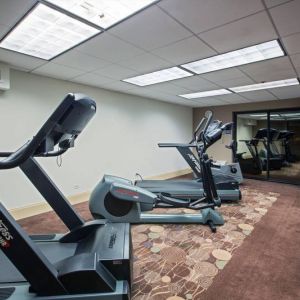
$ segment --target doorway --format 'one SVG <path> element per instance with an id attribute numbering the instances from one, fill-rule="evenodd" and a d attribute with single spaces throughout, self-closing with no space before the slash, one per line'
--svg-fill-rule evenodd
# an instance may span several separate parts
<path id="1" fill-rule="evenodd" d="M 237 142 L 237 158 L 240 163 L 243 173 L 245 177 L 266 180 L 295 184 L 300 184 L 300 108 L 298 109 L 287 109 L 258 111 L 236 112 L 233 115 L 235 127 L 233 139 Z"/>

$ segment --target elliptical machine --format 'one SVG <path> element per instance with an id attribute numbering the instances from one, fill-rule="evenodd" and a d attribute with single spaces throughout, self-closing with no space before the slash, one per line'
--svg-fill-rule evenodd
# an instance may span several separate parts
<path id="1" fill-rule="evenodd" d="M 217 130 L 207 131 L 212 120 L 212 112 L 206 113 L 206 124 L 197 141 L 197 149 L 200 159 L 200 165 L 204 191 L 202 198 L 192 200 L 176 198 L 164 193 L 159 194 L 155 194 L 144 189 L 136 186 L 129 180 L 118 177 L 108 175 L 104 175 L 103 179 L 99 182 L 91 195 L 89 207 L 94 218 L 104 218 L 112 222 L 147 223 L 190 223 L 205 224 L 209 225 L 212 231 L 216 232 L 216 225 L 224 225 L 224 218 L 215 210 L 216 206 L 221 206 L 221 201 L 218 195 L 211 171 L 211 161 L 205 152 L 209 144 L 221 138 L 222 130 L 218 128 Z M 155 208 L 163 208 L 167 209 L 176 208 L 182 208 L 195 210 L 199 213 L 189 214 L 161 214 L 147 213 Z"/>

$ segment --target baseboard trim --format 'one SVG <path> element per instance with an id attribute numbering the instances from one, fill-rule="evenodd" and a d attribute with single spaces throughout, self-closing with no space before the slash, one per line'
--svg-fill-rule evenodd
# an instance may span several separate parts
<path id="1" fill-rule="evenodd" d="M 37 215 L 43 213 L 51 211 L 52 209 L 48 203 L 46 202 L 38 202 L 36 203 L 30 204 L 22 207 L 16 208 L 9 210 L 13 217 L 17 220 Z M 147 177 L 144 179 L 154 179 L 161 180 L 173 178 L 179 176 L 185 175 L 191 173 L 191 169 L 184 169 L 176 171 L 175 171 L 155 176 Z M 87 201 L 88 201 L 90 194 L 90 192 L 84 192 L 68 197 L 69 202 L 73 205 Z"/>
<path id="2" fill-rule="evenodd" d="M 188 169 L 184 169 L 167 173 L 165 173 L 160 175 L 148 177 L 144 178 L 146 179 L 155 179 L 160 180 L 169 179 L 180 176 L 190 174 L 192 172 L 190 168 L 186 168 Z"/>
<path id="3" fill-rule="evenodd" d="M 38 202 L 36 203 L 30 204 L 22 207 L 16 208 L 9 210 L 13 217 L 17 220 L 37 215 L 43 213 L 48 212 L 52 210 L 51 206 L 46 202 Z M 89 198 L 90 193 L 88 192 L 84 192 L 79 194 L 78 194 L 68 197 L 69 202 L 73 205 L 87 201 Z"/>

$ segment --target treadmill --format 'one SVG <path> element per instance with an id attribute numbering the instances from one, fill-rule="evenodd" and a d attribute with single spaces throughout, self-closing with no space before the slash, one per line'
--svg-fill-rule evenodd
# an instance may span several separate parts
<path id="1" fill-rule="evenodd" d="M 222 185 L 218 188 L 221 190 L 227 188 L 226 182 L 236 182 L 236 188 L 238 188 L 238 184 L 241 184 L 243 181 L 243 177 L 239 163 L 236 157 L 236 143 L 233 142 L 229 145 L 225 145 L 226 148 L 231 150 L 233 155 L 234 161 L 233 163 L 229 164 L 220 165 L 213 162 L 211 168 L 212 174 L 216 183 Z M 193 173 L 196 178 L 201 178 L 201 174 L 200 161 L 195 155 L 191 148 L 195 147 L 196 142 L 202 122 L 202 119 L 193 134 L 193 138 L 190 142 L 186 144 L 180 143 L 160 143 L 157 145 L 161 148 L 176 148 L 186 162 L 190 167 L 192 169 Z M 223 125 L 220 121 L 215 121 L 216 128 L 221 128 L 223 132 L 232 129 L 232 123 L 228 123 Z"/>
<path id="2" fill-rule="evenodd" d="M 189 200 L 193 200 L 201 198 L 204 196 L 204 192 L 202 179 L 201 176 L 198 178 L 187 180 L 182 180 L 178 179 L 172 180 L 136 180 L 135 183 L 136 186 L 146 189 L 153 193 L 166 195 L 171 197 Z M 221 201 L 239 201 L 241 198 L 241 193 L 239 187 L 238 182 L 230 180 L 226 180 L 223 176 L 214 176 L 214 179 L 219 197 L 220 197 Z M 209 126 L 208 131 L 213 133 L 215 130 L 219 130 L 223 123 L 219 121 L 212 121 Z M 189 148 L 187 148 L 187 144 L 176 144 L 179 148 L 183 149 L 187 152 L 191 152 L 190 148 L 195 148 L 197 144 L 189 144 Z M 201 132 L 205 119 L 204 117 L 197 127 L 196 132 Z M 207 147 L 211 146 L 212 144 L 208 139 L 207 143 Z M 202 171 L 199 169 L 200 175 Z M 174 147 L 174 144 L 171 145 Z M 221 138 L 221 134 L 219 138 Z M 214 139 L 214 143 L 216 142 Z"/>
<path id="3" fill-rule="evenodd" d="M 249 174 L 258 175 L 262 174 L 263 168 L 261 160 L 259 156 L 257 146 L 260 140 L 253 138 L 249 140 L 239 140 L 239 142 L 244 142 L 246 145 L 248 149 L 251 156 L 252 157 L 246 158 L 245 159 L 244 154 L 246 154 L 246 152 L 237 153 L 237 159 L 239 162 L 242 172 L 245 173 Z"/>
<path id="4" fill-rule="evenodd" d="M 60 300 L 90 300 L 94 299 L 117 300 L 130 299 L 130 291 L 132 267 L 131 262 L 131 244 L 129 223 L 108 223 L 104 220 L 95 220 L 88 222 L 84 222 L 61 192 L 35 159 L 35 157 L 55 157 L 63 154 L 73 147 L 76 139 L 96 112 L 96 103 L 86 96 L 78 94 L 68 94 L 35 136 L 14 152 L 2 152 L 0 156 L 5 158 L 0 161 L 0 170 L 10 169 L 19 167 L 31 182 L 50 205 L 69 230 L 66 234 L 49 234 L 29 236 L 14 219 L 1 202 L 0 207 L 0 299 L 15 300 L 31 300 L 35 299 Z"/>
<path id="5" fill-rule="evenodd" d="M 279 131 L 273 128 L 270 128 L 269 133 L 267 128 L 262 128 L 257 131 L 255 138 L 256 139 L 262 142 L 265 148 L 260 151 L 259 156 L 261 160 L 263 170 L 265 171 L 267 170 L 268 158 L 267 154 L 268 152 L 268 146 L 267 142 L 269 139 L 269 170 L 277 170 L 281 169 L 282 166 L 283 168 L 284 158 L 282 155 L 278 154 L 274 151 L 274 141 L 278 139 Z"/>
<path id="6" fill-rule="evenodd" d="M 284 157 L 285 161 L 287 164 L 291 163 L 296 162 L 296 156 L 292 153 L 291 149 L 290 144 L 291 139 L 294 137 L 295 133 L 294 131 L 286 130 L 280 130 L 278 137 L 278 141 L 279 139 L 282 143 L 282 144 L 284 151 Z"/>

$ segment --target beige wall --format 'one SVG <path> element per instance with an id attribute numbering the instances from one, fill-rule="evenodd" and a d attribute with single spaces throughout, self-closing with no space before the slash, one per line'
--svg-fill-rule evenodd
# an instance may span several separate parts
<path id="1" fill-rule="evenodd" d="M 210 107 L 203 107 L 194 109 L 193 113 L 194 123 L 194 128 L 196 127 L 199 121 L 207 110 L 212 110 L 214 114 L 214 118 L 220 120 L 224 122 L 233 122 L 233 112 L 242 111 L 258 110 L 269 109 L 294 108 L 300 108 L 300 99 L 288 99 L 286 100 L 280 100 L 260 102 L 220 106 Z M 231 135 L 224 137 L 218 142 L 209 149 L 208 153 L 215 159 L 222 160 L 231 161 L 231 152 L 223 147 L 231 141 Z"/>
<path id="2" fill-rule="evenodd" d="M 91 190 L 104 173 L 113 174 L 133 179 L 136 171 L 146 176 L 150 176 L 167 173 L 188 168 L 175 150 L 158 148 L 157 142 L 184 142 L 190 139 L 192 132 L 192 109 L 190 108 L 149 99 L 91 87 L 12 70 L 11 75 L 11 90 L 4 92 L 0 92 L 0 151 L 14 151 L 33 136 L 63 98 L 69 92 L 83 92 L 97 101 L 97 111 L 96 115 L 76 141 L 76 146 L 63 156 L 63 163 L 61 168 L 57 167 L 55 158 L 39 159 L 46 170 L 66 195 L 72 195 Z M 12 170 L 0 170 L 0 200 L 8 208 L 14 208 L 39 202 L 41 198 L 19 169 Z"/>

